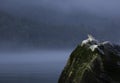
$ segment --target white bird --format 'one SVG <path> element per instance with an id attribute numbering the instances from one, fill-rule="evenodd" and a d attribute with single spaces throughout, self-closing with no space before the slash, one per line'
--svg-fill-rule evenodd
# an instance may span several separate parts
<path id="1" fill-rule="evenodd" d="M 94 52 L 96 49 L 100 54 L 104 55 L 103 49 L 102 51 L 98 46 L 99 45 L 92 45 L 88 48 L 92 49 L 90 50 Z"/>
<path id="2" fill-rule="evenodd" d="M 98 45 L 99 43 L 92 35 L 88 35 L 88 39 L 82 41 L 82 42 L 81 46 L 88 45 L 86 46 L 94 45 Z"/>

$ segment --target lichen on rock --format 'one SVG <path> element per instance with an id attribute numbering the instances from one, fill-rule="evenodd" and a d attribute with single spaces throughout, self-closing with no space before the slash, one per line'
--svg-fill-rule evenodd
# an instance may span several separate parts
<path id="1" fill-rule="evenodd" d="M 89 34 L 88 39 L 84 40 L 81 44 L 76 47 L 76 49 L 72 52 L 64 69 L 61 74 L 60 79 L 59 77 L 58 83 L 120 83 L 120 64 L 119 66 L 120 60 L 120 46 L 118 45 L 113 44 L 109 42 L 105 42 L 101 43 L 91 36 Z"/>

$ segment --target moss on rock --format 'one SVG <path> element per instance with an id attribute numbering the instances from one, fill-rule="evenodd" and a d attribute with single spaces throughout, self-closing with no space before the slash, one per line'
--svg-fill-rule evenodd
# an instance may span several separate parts
<path id="1" fill-rule="evenodd" d="M 112 67 L 109 63 L 110 61 L 109 60 L 116 60 L 116 56 L 115 55 L 110 59 L 107 61 L 108 56 L 112 56 L 111 54 L 115 52 L 108 51 L 110 50 L 106 51 L 101 47 L 103 47 L 105 46 L 101 44 L 97 45 L 100 47 L 98 48 L 101 48 L 103 52 L 110 52 L 104 55 L 101 54 L 98 49 L 94 50 L 94 51 L 89 48 L 89 47 L 94 44 L 90 44 L 91 41 L 90 40 L 89 44 L 88 43 L 85 44 L 88 44 L 88 45 L 78 45 L 76 49 L 72 52 L 64 69 L 61 74 L 60 79 L 59 77 L 58 83 L 120 83 L 120 68 L 118 64 L 118 68 L 114 63 L 113 65 L 117 67 Z M 118 56 L 118 61 L 120 61 L 119 58 Z"/>

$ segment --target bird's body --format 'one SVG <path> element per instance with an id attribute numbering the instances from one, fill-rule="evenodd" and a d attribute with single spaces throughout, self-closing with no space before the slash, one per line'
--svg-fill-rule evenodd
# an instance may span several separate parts
<path id="1" fill-rule="evenodd" d="M 88 39 L 87 39 L 83 41 L 82 42 L 81 46 L 88 45 L 88 46 L 93 45 L 98 45 L 99 43 L 92 35 L 88 35 Z"/>

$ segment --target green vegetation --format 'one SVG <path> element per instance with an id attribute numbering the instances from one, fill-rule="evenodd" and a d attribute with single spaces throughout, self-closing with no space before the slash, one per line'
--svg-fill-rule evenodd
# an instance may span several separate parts
<path id="1" fill-rule="evenodd" d="M 91 66 L 93 63 L 99 56 L 97 53 L 93 53 L 90 49 L 84 47 L 78 46 L 73 52 L 70 57 L 66 66 L 64 69 L 64 70 L 59 80 L 59 83 L 79 83 L 77 82 L 82 81 L 82 79 L 86 71 L 91 71 L 92 72 Z"/>
<path id="2" fill-rule="evenodd" d="M 120 78 L 120 68 L 116 63 L 120 61 L 120 57 L 116 55 L 118 54 L 117 53 L 113 55 L 114 52 L 116 52 L 116 47 L 110 48 L 108 48 L 109 46 L 104 47 L 104 49 L 101 49 L 106 53 L 105 55 L 101 55 L 98 50 L 92 51 L 89 47 L 85 46 L 81 46 L 79 45 L 72 53 L 69 58 L 67 64 L 62 72 L 60 77 L 58 81 L 58 83 L 119 83 L 120 81 L 119 76 Z M 117 56 L 117 60 L 116 58 Z"/>

